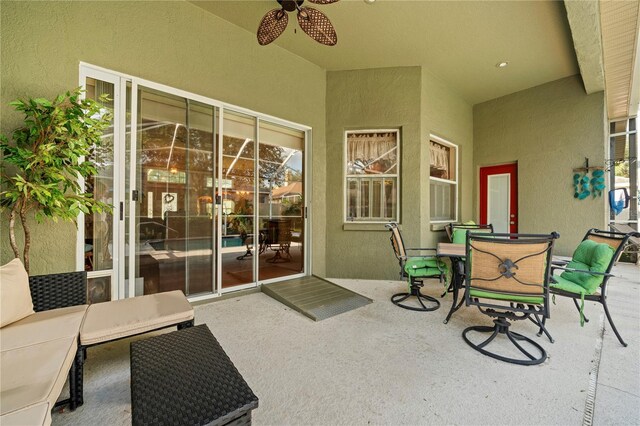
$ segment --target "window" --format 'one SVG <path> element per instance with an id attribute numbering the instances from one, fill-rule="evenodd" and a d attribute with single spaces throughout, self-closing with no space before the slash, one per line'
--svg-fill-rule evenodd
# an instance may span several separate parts
<path id="1" fill-rule="evenodd" d="M 430 146 L 430 218 L 432 223 L 443 222 L 453 222 L 457 221 L 457 212 L 458 190 L 457 181 L 458 175 L 457 146 L 451 143 L 432 135 L 429 142 Z"/>
<path id="2" fill-rule="evenodd" d="M 617 121 L 610 122 L 609 135 L 610 144 L 609 149 L 610 157 L 609 164 L 611 165 L 609 174 L 610 182 L 610 189 L 626 189 L 631 198 L 630 207 L 617 213 L 610 209 L 610 218 L 611 222 L 626 224 L 636 224 L 638 221 L 638 171 L 637 162 L 638 154 L 637 131 L 637 118 L 634 117 Z"/>
<path id="3" fill-rule="evenodd" d="M 186 173 L 173 168 L 169 170 L 163 170 L 151 168 L 147 170 L 147 182 L 166 183 L 170 183 L 185 184 L 187 179 L 186 178 Z"/>
<path id="4" fill-rule="evenodd" d="M 391 130 L 373 130 L 347 131 L 345 139 L 346 158 L 345 167 L 346 184 L 345 211 L 345 220 L 351 222 L 380 222 L 397 221 L 399 216 L 399 129 Z"/>

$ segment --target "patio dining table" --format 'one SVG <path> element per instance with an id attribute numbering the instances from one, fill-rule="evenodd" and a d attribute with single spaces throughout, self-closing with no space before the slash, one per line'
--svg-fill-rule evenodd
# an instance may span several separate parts
<path id="1" fill-rule="evenodd" d="M 463 288 L 464 278 L 464 260 L 466 248 L 465 244 L 448 243 L 442 242 L 437 244 L 437 256 L 443 258 L 445 257 L 450 259 L 452 264 L 452 278 L 446 292 L 450 292 L 453 293 L 453 299 L 451 308 L 444 321 L 443 322 L 447 324 L 453 313 L 457 311 L 462 305 L 464 302 L 464 298 L 458 302 L 459 290 Z"/>

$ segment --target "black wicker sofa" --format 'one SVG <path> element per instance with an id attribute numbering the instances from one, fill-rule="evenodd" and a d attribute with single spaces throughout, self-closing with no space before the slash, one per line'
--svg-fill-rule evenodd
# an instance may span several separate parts
<path id="1" fill-rule="evenodd" d="M 34 313 L 0 328 L 0 338 L 2 354 L 0 366 L 0 424 L 37 424 L 48 425 L 52 422 L 50 414 L 54 406 L 69 405 L 72 410 L 83 404 L 83 365 L 88 347 L 171 326 L 188 327 L 193 325 L 193 309 L 182 292 L 177 291 L 89 305 L 86 299 L 87 272 L 73 272 L 28 277 Z M 58 400 L 68 376 L 69 382 L 69 399 Z M 140 312 L 146 312 L 146 316 L 140 316 Z"/>
<path id="2" fill-rule="evenodd" d="M 0 329 L 0 339 L 2 343 L 1 374 L 1 399 L 0 424 L 51 424 L 50 413 L 62 391 L 66 378 L 76 377 L 76 369 L 79 362 L 77 349 L 79 332 L 88 306 L 85 302 L 86 294 L 86 272 L 60 274 L 29 277 L 29 284 L 35 313 Z M 75 408 L 74 402 L 77 397 L 76 380 L 70 380 L 70 398 L 59 403 L 69 403 Z"/>

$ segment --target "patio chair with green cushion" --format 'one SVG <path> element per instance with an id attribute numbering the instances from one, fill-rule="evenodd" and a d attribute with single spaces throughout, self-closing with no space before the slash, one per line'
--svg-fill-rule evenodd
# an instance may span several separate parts
<path id="1" fill-rule="evenodd" d="M 421 293 L 420 289 L 423 287 L 423 280 L 430 278 L 438 278 L 442 284 L 446 276 L 447 268 L 445 263 L 433 256 L 422 256 L 418 253 L 426 251 L 437 252 L 435 248 L 406 248 L 399 228 L 397 223 L 392 222 L 385 225 L 391 232 L 390 239 L 394 253 L 399 262 L 401 279 L 408 279 L 409 292 L 395 294 L 391 297 L 391 301 L 396 305 L 405 309 L 417 311 L 433 311 L 439 308 L 440 304 L 438 300 L 430 296 Z M 403 302 L 411 297 L 415 297 L 417 302 L 414 306 L 408 305 Z M 417 252 L 419 255 L 413 256 L 407 255 L 410 252 Z M 433 305 L 428 307 L 425 301 Z"/>
<path id="2" fill-rule="evenodd" d="M 493 224 L 475 224 L 467 223 L 461 224 L 455 223 L 451 223 L 444 227 L 451 242 L 455 244 L 466 244 L 466 235 L 469 231 L 473 232 L 478 233 L 478 232 L 493 233 Z"/>
<path id="3" fill-rule="evenodd" d="M 554 241 L 559 234 L 541 235 L 507 234 L 486 234 L 468 233 L 466 243 L 466 259 L 465 272 L 467 279 L 465 294 L 466 306 L 476 305 L 483 314 L 493 318 L 494 326 L 472 326 L 465 329 L 462 334 L 465 342 L 480 353 L 502 361 L 523 365 L 533 365 L 543 363 L 547 356 L 543 347 L 526 336 L 510 331 L 511 321 L 529 319 L 542 328 L 544 324 L 538 317 L 547 318 L 549 315 L 549 291 L 551 256 Z M 494 345 L 499 351 L 485 349 L 499 336 L 505 336 L 501 340 L 508 345 Z M 488 338 L 481 341 L 477 336 L 490 333 Z"/>
<path id="4" fill-rule="evenodd" d="M 463 223 L 450 223 L 445 226 L 445 229 L 451 243 L 458 244 L 466 244 L 466 236 L 469 231 L 478 233 L 493 233 L 493 224 L 476 224 L 472 221 Z M 459 268 L 458 270 L 463 275 L 464 266 L 462 262 L 466 259 L 462 257 L 458 259 L 452 259 L 452 268 Z M 441 297 L 444 297 L 447 293 L 451 293 L 455 290 L 453 287 L 454 283 L 452 279 L 448 286 L 445 284 L 446 289 L 445 290 Z M 460 307 L 464 301 L 460 300 Z M 463 282 L 459 284 L 465 284 Z"/>
<path id="5" fill-rule="evenodd" d="M 612 277 L 611 270 L 630 238 L 640 236 L 639 232 L 623 233 L 594 229 L 589 230 L 574 252 L 571 261 L 564 265 L 553 264 L 552 271 L 559 270 L 564 271 L 559 275 L 553 275 L 550 287 L 552 294 L 572 298 L 580 314 L 581 325 L 589 321 L 584 315 L 584 300 L 594 301 L 602 304 L 608 321 L 621 344 L 627 346 L 614 324 L 608 308 L 606 295 L 608 279 Z"/>

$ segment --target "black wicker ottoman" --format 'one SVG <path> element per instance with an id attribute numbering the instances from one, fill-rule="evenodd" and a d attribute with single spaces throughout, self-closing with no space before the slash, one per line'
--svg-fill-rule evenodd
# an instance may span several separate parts
<path id="1" fill-rule="evenodd" d="M 251 425 L 251 411 L 258 406 L 258 399 L 228 357 L 205 324 L 131 343 L 131 387 L 132 425 Z"/>

